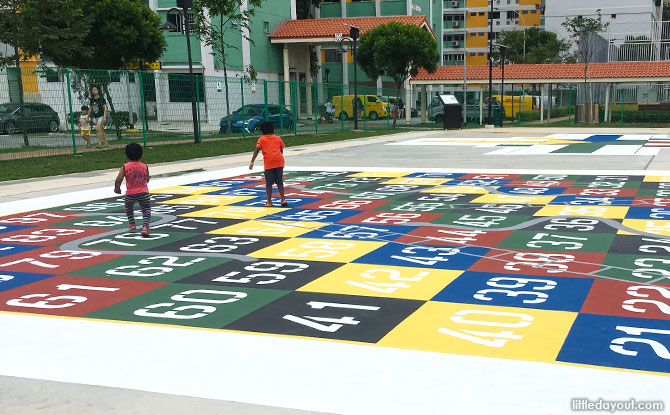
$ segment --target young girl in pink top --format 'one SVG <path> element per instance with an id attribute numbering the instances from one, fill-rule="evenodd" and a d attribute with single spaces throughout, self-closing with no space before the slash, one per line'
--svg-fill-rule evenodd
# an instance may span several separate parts
<path id="1" fill-rule="evenodd" d="M 125 152 L 129 161 L 122 166 L 115 181 L 115 193 L 121 194 L 121 184 L 125 178 L 126 182 L 125 211 L 129 221 L 129 231 L 136 230 L 134 214 L 134 207 L 135 201 L 139 203 L 143 218 L 143 223 L 141 234 L 144 238 L 149 235 L 149 225 L 151 217 L 150 198 L 148 187 L 148 183 L 150 178 L 148 167 L 140 161 L 142 157 L 143 153 L 142 147 L 136 143 L 126 145 Z"/>

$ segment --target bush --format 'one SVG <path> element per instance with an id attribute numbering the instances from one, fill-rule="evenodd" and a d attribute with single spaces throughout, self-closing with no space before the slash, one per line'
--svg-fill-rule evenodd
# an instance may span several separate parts
<path id="1" fill-rule="evenodd" d="M 666 123 L 670 122 L 670 111 L 623 111 L 623 123 Z M 622 114 L 621 111 L 612 111 L 612 123 L 621 123 Z"/>
<path id="2" fill-rule="evenodd" d="M 117 111 L 113 113 L 108 111 L 107 123 L 106 121 L 105 128 L 108 129 L 116 129 L 117 127 L 120 129 L 124 129 L 133 127 L 138 120 L 137 114 L 133 112 L 133 124 L 129 123 L 129 111 Z M 78 126 L 80 114 L 82 113 L 79 111 L 71 113 L 73 118 L 74 118 L 75 126 Z M 70 119 L 68 115 L 67 122 L 69 125 Z"/>
<path id="3" fill-rule="evenodd" d="M 523 122 L 536 121 L 540 120 L 540 110 L 534 110 L 532 111 L 522 111 L 515 113 L 515 118 L 519 119 Z M 563 117 L 568 115 L 569 107 L 557 107 L 551 109 L 551 117 L 556 118 Z M 546 108 L 544 112 L 545 114 L 544 119 L 547 119 L 548 114 L 548 110 Z"/>

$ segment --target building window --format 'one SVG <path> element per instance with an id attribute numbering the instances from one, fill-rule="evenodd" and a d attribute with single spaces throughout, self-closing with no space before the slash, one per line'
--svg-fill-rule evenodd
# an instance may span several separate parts
<path id="1" fill-rule="evenodd" d="M 177 32 L 184 33 L 185 29 L 183 19 L 181 13 L 172 13 L 167 15 L 167 21 L 173 24 L 177 27 Z M 190 33 L 194 33 L 194 15 L 191 13 L 188 14 L 189 21 L 189 25 Z"/>
<path id="2" fill-rule="evenodd" d="M 611 19 L 616 19 L 617 15 L 615 14 L 611 14 Z"/>
<path id="3" fill-rule="evenodd" d="M 168 76 L 169 96 L 171 102 L 191 102 L 191 94 L 190 83 L 188 74 L 181 74 L 169 73 Z M 196 84 L 198 89 L 197 93 L 200 102 L 205 102 L 205 96 L 204 83 L 200 79 Z"/>
<path id="4" fill-rule="evenodd" d="M 58 72 L 50 68 L 45 68 L 43 75 L 47 82 L 60 82 L 62 81 L 61 76 Z"/>
<path id="5" fill-rule="evenodd" d="M 341 54 L 338 50 L 332 49 L 327 49 L 325 50 L 324 51 L 324 63 L 341 63 L 342 61 L 342 52 Z"/>
<path id="6" fill-rule="evenodd" d="M 270 25 L 269 21 L 264 21 L 263 24 L 265 34 L 270 32 Z"/>

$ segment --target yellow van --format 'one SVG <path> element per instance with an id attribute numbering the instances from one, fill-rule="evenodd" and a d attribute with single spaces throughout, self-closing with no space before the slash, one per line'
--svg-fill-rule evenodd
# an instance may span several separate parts
<path id="1" fill-rule="evenodd" d="M 521 111 L 532 111 L 534 108 L 534 101 L 532 96 L 528 95 L 524 96 L 514 95 L 504 95 L 504 105 L 505 113 L 508 117 L 512 117 L 513 115 Z M 501 96 L 499 95 L 491 95 L 500 103 Z"/>
<path id="2" fill-rule="evenodd" d="M 375 120 L 381 118 L 385 118 L 388 116 L 389 104 L 384 97 L 375 95 L 360 95 L 359 93 L 358 97 L 361 101 L 359 103 L 359 110 L 361 114 L 364 111 L 367 118 L 371 120 Z M 336 95 L 332 97 L 332 103 L 335 111 L 334 116 L 345 120 L 349 118 L 353 118 L 354 112 L 353 107 L 354 95 Z"/>

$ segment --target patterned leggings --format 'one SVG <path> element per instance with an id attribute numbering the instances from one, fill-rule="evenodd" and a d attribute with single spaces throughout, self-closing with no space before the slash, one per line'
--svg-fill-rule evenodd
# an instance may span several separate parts
<path id="1" fill-rule="evenodd" d="M 143 218 L 143 226 L 148 227 L 150 222 L 151 216 L 150 196 L 149 193 L 138 193 L 140 194 L 125 195 L 125 210 L 130 226 L 135 224 L 134 211 L 134 207 L 135 201 L 139 203 Z"/>

